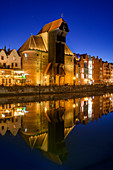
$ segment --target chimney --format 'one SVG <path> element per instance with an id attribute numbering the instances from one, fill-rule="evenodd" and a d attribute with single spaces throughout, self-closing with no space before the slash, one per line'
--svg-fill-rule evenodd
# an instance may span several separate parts
<path id="1" fill-rule="evenodd" d="M 4 50 L 6 53 L 6 46 L 4 46 Z"/>
<path id="2" fill-rule="evenodd" d="M 10 48 L 8 48 L 8 52 L 10 52 Z"/>

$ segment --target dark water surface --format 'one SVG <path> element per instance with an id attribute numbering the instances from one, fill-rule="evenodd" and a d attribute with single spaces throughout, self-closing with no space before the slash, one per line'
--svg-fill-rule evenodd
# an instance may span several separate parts
<path id="1" fill-rule="evenodd" d="M 64 100 L 49 101 L 26 103 L 5 104 L 0 105 L 0 154 L 1 152 L 0 161 L 0 170 L 14 169 L 15 170 L 24 169 L 33 170 L 37 169 L 42 170 L 46 169 L 55 170 L 59 170 L 98 169 L 109 169 L 113 170 L 113 102 L 113 94 L 107 94 L 100 96 L 93 96 L 86 98 L 79 98 Z"/>

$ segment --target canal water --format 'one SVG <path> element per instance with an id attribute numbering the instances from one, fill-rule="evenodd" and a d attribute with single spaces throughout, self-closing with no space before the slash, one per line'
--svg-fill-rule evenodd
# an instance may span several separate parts
<path id="1" fill-rule="evenodd" d="M 85 169 L 83 170 L 92 169 L 103 169 L 108 170 L 113 169 L 113 94 L 107 94 L 99 96 L 94 96 L 78 98 L 69 99 L 61 100 L 55 100 L 26 103 L 27 102 L 21 103 L 9 103 L 0 104 L 0 154 L 1 152 L 0 161 L 0 170 L 9 170 L 7 169 L 16 170 L 24 169 L 31 170 L 43 170 L 47 169 L 52 170 L 72 170 Z"/>

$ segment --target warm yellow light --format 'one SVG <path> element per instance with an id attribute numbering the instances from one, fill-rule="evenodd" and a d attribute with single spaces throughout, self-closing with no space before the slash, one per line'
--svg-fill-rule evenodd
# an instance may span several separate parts
<path id="1" fill-rule="evenodd" d="M 19 74 L 24 73 L 24 71 L 14 71 L 14 73 L 18 73 Z"/>
<path id="2" fill-rule="evenodd" d="M 84 79 L 84 81 L 87 81 L 89 79 Z"/>
<path id="3" fill-rule="evenodd" d="M 45 106 L 45 111 L 46 113 L 47 109 Z"/>
<path id="4" fill-rule="evenodd" d="M 45 79 L 47 79 L 47 76 L 45 76 Z"/>
<path id="5" fill-rule="evenodd" d="M 75 106 L 77 105 L 73 104 L 73 108 L 75 108 Z"/>
<path id="6" fill-rule="evenodd" d="M 88 101 L 88 97 L 85 97 L 84 100 L 87 101 Z"/>
<path id="7" fill-rule="evenodd" d="M 7 113 L 9 113 L 9 110 L 6 110 Z"/>
<path id="8" fill-rule="evenodd" d="M 5 116 L 5 114 L 2 114 L 3 119 Z"/>
<path id="9" fill-rule="evenodd" d="M 73 80 L 77 79 L 75 78 L 77 77 L 73 77 Z"/>

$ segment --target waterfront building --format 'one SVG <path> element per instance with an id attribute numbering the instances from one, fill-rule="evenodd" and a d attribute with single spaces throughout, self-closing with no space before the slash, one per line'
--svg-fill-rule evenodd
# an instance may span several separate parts
<path id="1" fill-rule="evenodd" d="M 113 63 L 109 63 L 110 75 L 110 84 L 113 84 Z"/>
<path id="2" fill-rule="evenodd" d="M 6 51 L 6 49 L 0 49 L 0 85 L 2 85 L 6 86 L 18 84 L 19 85 L 25 84 L 25 78 L 24 71 L 21 71 L 22 64 L 21 61 L 21 57 L 20 57 L 15 49 Z"/>
<path id="3" fill-rule="evenodd" d="M 75 75 L 74 73 L 76 81 L 76 85 L 80 84 L 78 85 L 92 84 L 92 59 L 90 55 L 84 54 L 75 54 L 74 52 L 74 61 L 75 59 L 74 63 L 74 67 Z"/>
<path id="4" fill-rule="evenodd" d="M 27 74 L 29 74 L 26 78 L 29 83 L 35 85 L 62 85 L 66 84 L 73 85 L 74 69 L 74 59 L 73 54 L 69 48 L 66 44 L 66 36 L 69 31 L 69 29 L 67 23 L 61 18 L 59 19 L 54 21 L 44 26 L 37 35 L 31 35 L 29 39 L 20 47 L 18 51 L 22 58 L 22 67 L 23 71 Z"/>
<path id="5" fill-rule="evenodd" d="M 15 49 L 11 50 L 10 49 L 6 50 L 6 46 L 4 49 L 0 49 L 0 85 L 9 86 L 16 85 L 41 85 L 45 86 L 52 85 L 80 85 L 103 84 L 113 84 L 113 63 L 104 62 L 100 58 L 96 57 L 85 54 L 77 54 L 72 52 L 66 44 L 66 37 L 69 30 L 67 23 L 61 18 L 59 19 L 47 24 L 41 29 L 37 35 L 31 35 L 23 45 L 19 48 L 18 53 Z"/>
<path id="6" fill-rule="evenodd" d="M 109 84 L 110 82 L 110 69 L 109 64 L 106 60 L 106 62 L 103 62 L 103 79 L 105 84 Z"/>

